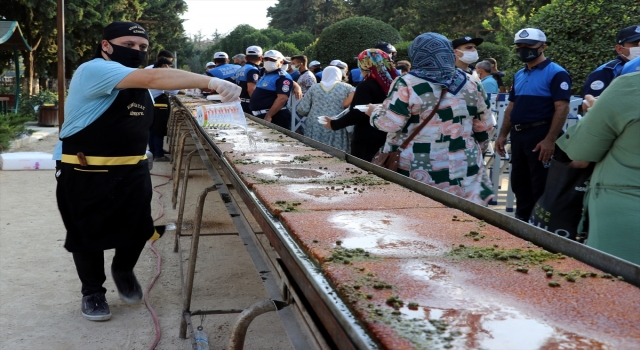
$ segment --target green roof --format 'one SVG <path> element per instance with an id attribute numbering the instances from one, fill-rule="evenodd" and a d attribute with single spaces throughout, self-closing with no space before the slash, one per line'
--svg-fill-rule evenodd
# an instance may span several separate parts
<path id="1" fill-rule="evenodd" d="M 14 47 L 20 50 L 25 50 L 32 51 L 32 49 L 26 41 L 19 26 L 18 22 L 14 21 L 0 21 L 0 50 L 13 50 Z"/>

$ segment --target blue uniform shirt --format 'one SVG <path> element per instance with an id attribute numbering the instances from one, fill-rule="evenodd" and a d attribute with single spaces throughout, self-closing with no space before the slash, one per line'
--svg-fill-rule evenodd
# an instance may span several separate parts
<path id="1" fill-rule="evenodd" d="M 236 83 L 235 82 L 235 78 L 237 71 L 241 69 L 242 67 L 238 65 L 232 64 L 222 64 L 206 72 L 213 77 L 214 77 Z"/>
<path id="2" fill-rule="evenodd" d="M 351 75 L 352 82 L 357 84 L 358 83 L 362 81 L 363 79 L 361 72 L 359 68 L 355 68 L 350 71 Z"/>
<path id="3" fill-rule="evenodd" d="M 317 80 L 317 82 L 320 82 L 322 79 L 322 71 L 318 71 L 320 72 L 315 73 L 315 76 Z"/>
<path id="4" fill-rule="evenodd" d="M 623 68 L 621 72 L 621 75 L 638 72 L 640 72 L 640 57 L 638 57 L 626 63 Z"/>
<path id="5" fill-rule="evenodd" d="M 511 89 L 509 96 L 509 100 L 514 103 L 510 118 L 512 124 L 523 124 L 532 123 L 545 120 L 551 120 L 555 112 L 555 107 L 554 102 L 562 100 L 570 101 L 571 95 L 571 78 L 565 69 L 548 59 L 530 69 L 526 67 L 517 72 L 514 77 L 514 84 Z"/>
<path id="6" fill-rule="evenodd" d="M 235 77 L 236 82 L 242 89 L 240 96 L 241 99 L 249 99 L 250 97 L 247 87 L 247 83 L 255 83 L 259 80 L 260 76 L 260 67 L 253 63 L 248 62 L 238 70 Z"/>
<path id="7" fill-rule="evenodd" d="M 622 71 L 625 63 L 619 55 L 617 58 L 602 65 L 589 74 L 582 88 L 582 98 L 587 94 L 591 94 L 595 97 L 599 96 Z"/>
<path id="8" fill-rule="evenodd" d="M 101 58 L 96 58 L 79 66 L 71 80 L 68 97 L 65 102 L 64 122 L 60 132 L 60 138 L 68 137 L 75 134 L 85 128 L 99 118 L 111 105 L 115 100 L 120 89 L 115 88 L 125 77 L 136 69 L 127 67 L 114 61 L 107 61 Z M 58 141 L 53 152 L 53 160 L 61 160 L 62 148 L 62 141 Z"/>
<path id="9" fill-rule="evenodd" d="M 300 73 L 299 71 L 295 71 L 290 74 L 290 75 L 293 81 L 298 81 L 296 80 L 300 77 Z"/>
<path id="10" fill-rule="evenodd" d="M 276 71 L 270 72 L 261 77 L 256 84 L 256 88 L 253 93 L 250 100 L 251 111 L 266 110 L 270 109 L 276 99 L 278 94 L 284 94 L 289 96 L 290 92 L 293 87 L 291 76 L 285 72 L 277 69 Z"/>

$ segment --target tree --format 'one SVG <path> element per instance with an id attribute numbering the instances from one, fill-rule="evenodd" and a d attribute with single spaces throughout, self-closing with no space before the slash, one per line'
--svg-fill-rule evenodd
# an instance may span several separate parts
<path id="1" fill-rule="evenodd" d="M 399 43 L 401 39 L 399 32 L 389 25 L 379 20 L 363 17 L 354 17 L 339 22 L 326 28 L 319 37 L 315 49 L 316 54 L 314 58 L 322 62 L 328 62 L 335 59 L 339 59 L 349 64 L 362 50 L 373 47 L 378 42 L 384 41 L 394 44 Z"/>
<path id="2" fill-rule="evenodd" d="M 309 45 L 315 41 L 315 37 L 311 32 L 305 31 L 297 31 L 286 35 L 284 41 L 287 42 L 292 43 L 301 51 L 305 49 Z"/>
<path id="3" fill-rule="evenodd" d="M 307 30 L 316 35 L 320 34 L 324 28 L 330 25 L 352 16 L 352 12 L 348 2 L 341 0 L 281 0 L 273 6 L 268 8 L 266 16 L 272 18 L 268 26 L 288 32 L 303 30 Z"/>
<path id="4" fill-rule="evenodd" d="M 528 26 L 538 28 L 544 31 L 550 44 L 545 52 L 545 56 L 550 57 L 569 71 L 573 81 L 573 93 L 579 93 L 582 85 L 590 71 L 607 61 L 613 59 L 616 55 L 613 49 L 617 32 L 622 28 L 633 25 L 637 25 L 640 17 L 640 3 L 623 0 L 553 0 L 550 4 L 541 8 L 539 12 L 531 17 Z"/>

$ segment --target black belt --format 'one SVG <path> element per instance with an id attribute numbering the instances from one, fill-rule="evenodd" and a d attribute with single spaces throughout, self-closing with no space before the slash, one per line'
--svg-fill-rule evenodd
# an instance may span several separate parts
<path id="1" fill-rule="evenodd" d="M 544 125 L 549 123 L 549 121 L 545 120 L 543 121 L 536 122 L 532 123 L 522 124 L 517 124 L 513 126 L 513 129 L 516 131 L 520 131 L 531 128 Z"/>

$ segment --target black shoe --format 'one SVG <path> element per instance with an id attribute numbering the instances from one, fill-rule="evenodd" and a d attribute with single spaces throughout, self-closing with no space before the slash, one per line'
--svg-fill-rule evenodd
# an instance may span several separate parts
<path id="1" fill-rule="evenodd" d="M 154 160 L 156 162 L 166 162 L 170 161 L 170 158 L 166 157 L 168 156 L 164 156 L 162 157 L 155 157 Z"/>
<path id="2" fill-rule="evenodd" d="M 115 283 L 118 290 L 120 299 L 129 304 L 134 304 L 138 303 L 142 300 L 143 294 L 142 289 L 135 276 L 133 271 L 125 272 L 117 272 L 112 269 L 112 275 Z"/>
<path id="3" fill-rule="evenodd" d="M 105 297 L 105 293 L 95 293 L 88 296 L 84 296 L 82 299 L 82 304 L 81 308 L 83 317 L 89 320 L 94 321 L 105 321 L 110 319 L 111 315 L 109 307 Z"/>
<path id="4" fill-rule="evenodd" d="M 166 154 L 170 154 L 170 152 L 165 150 L 164 150 L 162 151 Z"/>

